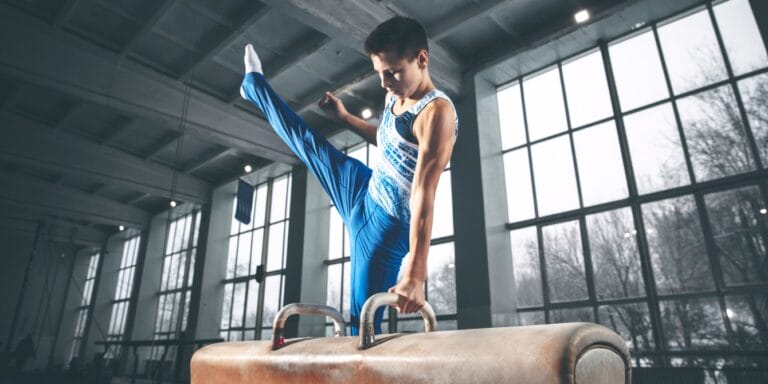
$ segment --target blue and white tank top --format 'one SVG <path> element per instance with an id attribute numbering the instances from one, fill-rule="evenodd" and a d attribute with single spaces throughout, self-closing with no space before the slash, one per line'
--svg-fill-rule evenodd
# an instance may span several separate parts
<path id="1" fill-rule="evenodd" d="M 454 111 L 455 120 L 454 139 L 458 133 L 458 116 L 450 98 L 441 91 L 437 90 L 431 90 L 405 112 L 400 115 L 395 115 L 392 111 L 396 98 L 392 95 L 387 103 L 377 131 L 377 147 L 378 157 L 374 160 L 372 175 L 369 186 L 369 192 L 374 201 L 380 205 L 387 213 L 407 223 L 410 219 L 410 196 L 412 182 L 418 157 L 418 143 L 413 133 L 413 125 L 420 112 L 433 100 L 437 98 L 443 98 L 450 103 Z"/>

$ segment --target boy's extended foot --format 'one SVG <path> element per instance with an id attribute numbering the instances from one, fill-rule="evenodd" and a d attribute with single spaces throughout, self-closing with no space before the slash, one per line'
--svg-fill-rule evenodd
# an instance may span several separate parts
<path id="1" fill-rule="evenodd" d="M 263 75 L 262 65 L 260 60 L 252 45 L 253 44 L 247 44 L 245 48 L 244 61 L 246 74 L 252 72 L 257 72 Z"/>
<path id="2" fill-rule="evenodd" d="M 260 60 L 252 45 L 253 44 L 247 44 L 245 48 L 244 56 L 245 74 L 253 72 L 259 73 L 263 75 L 262 65 Z M 244 91 L 241 86 L 240 93 L 243 98 L 246 98 Z"/>

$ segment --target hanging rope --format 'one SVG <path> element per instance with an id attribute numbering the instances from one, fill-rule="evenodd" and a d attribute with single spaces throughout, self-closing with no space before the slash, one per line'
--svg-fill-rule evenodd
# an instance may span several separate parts
<path id="1" fill-rule="evenodd" d="M 43 267 L 44 283 L 42 293 L 45 297 L 40 300 L 33 327 L 33 333 L 37 335 L 34 345 L 34 349 L 35 355 L 39 349 L 45 325 L 51 337 L 54 331 L 50 316 L 50 303 L 55 291 L 55 286 L 58 274 L 52 274 L 50 264 L 52 245 L 51 233 L 55 228 L 49 224 L 42 230 L 42 245 L 41 256 L 43 263 Z M 44 310 L 40 318 L 40 312 L 44 307 Z M 51 283 L 51 275 L 53 275 L 53 280 Z"/>
<path id="2" fill-rule="evenodd" d="M 47 244 L 47 225 L 44 225 L 41 229 L 39 241 L 39 246 L 38 261 L 42 258 L 43 280 L 43 285 L 41 295 L 45 295 L 49 288 L 49 277 L 48 264 L 45 256 L 47 253 L 45 249 Z M 37 336 L 34 344 L 35 346 L 35 352 L 38 345 L 40 337 L 39 326 L 40 314 L 46 297 L 42 297 L 37 301 L 38 305 L 32 325 L 30 333 Z"/>
<path id="3" fill-rule="evenodd" d="M 50 306 L 54 296 L 59 273 L 56 271 L 53 272 L 54 277 L 47 295 L 46 308 L 45 315 L 44 317 L 48 326 L 49 335 L 53 336 L 54 334 L 55 323 L 52 318 L 51 313 L 51 308 Z M 48 259 L 53 263 L 55 269 L 58 269 L 58 260 L 53 252 L 51 252 L 52 247 L 53 239 L 50 238 L 50 232 L 48 245 L 49 253 Z M 49 269 L 48 264 L 50 263 L 46 263 L 47 268 L 46 269 Z M 46 275 L 50 272 L 47 270 Z M 67 298 L 63 298 L 64 301 Z"/>
<path id="4" fill-rule="evenodd" d="M 182 289 L 179 301 L 179 312 L 177 316 L 177 322 L 175 329 L 177 339 L 181 337 L 182 329 L 182 325 L 184 325 L 186 306 L 187 287 L 189 284 L 189 271 L 192 257 L 191 248 L 191 244 L 194 230 L 193 225 L 195 225 L 195 215 L 192 215 L 192 222 L 190 223 L 188 243 L 186 246 L 187 250 L 184 259 L 184 272 L 182 276 Z M 190 69 L 187 84 L 187 85 L 182 113 L 180 121 L 181 138 L 177 149 L 175 162 L 178 164 L 180 158 L 187 121 L 192 84 L 192 76 L 194 71 Z M 189 57 L 189 69 L 194 65 L 193 58 L 199 42 L 200 34 L 198 34 L 195 41 L 194 48 Z M 171 192 L 175 194 L 177 178 L 174 177 L 174 184 Z M 176 170 L 173 176 L 179 176 Z M 185 248 L 184 243 L 180 247 Z"/>
<path id="5" fill-rule="evenodd" d="M 188 117 L 189 106 L 192 89 L 192 75 L 194 71 L 190 71 L 186 82 L 181 113 L 178 123 L 178 129 L 180 133 L 176 147 L 174 163 L 176 165 L 173 169 L 171 182 L 170 197 L 171 201 L 175 201 L 177 192 L 180 162 L 181 154 L 182 155 Z M 177 307 L 172 301 L 170 317 L 166 320 L 171 323 L 176 313 L 176 322 L 173 329 L 177 340 L 180 338 L 185 308 L 186 293 L 186 289 L 184 289 L 188 282 L 188 272 L 191 255 L 188 249 L 184 259 L 185 265 L 181 289 L 181 294 Z M 165 228 L 166 228 L 162 250 L 163 254 L 163 263 L 165 263 L 166 254 L 169 240 L 169 230 L 173 216 L 173 206 L 168 211 Z M 193 64 L 194 55 L 197 51 L 200 35 L 197 34 L 193 48 L 189 55 L 189 61 L 190 69 Z M 170 305 L 167 298 L 163 303 L 163 307 L 161 308 L 158 301 L 158 309 L 157 316 L 166 316 L 164 309 Z M 156 347 L 157 339 L 153 334 L 150 353 L 153 359 Z M 157 377 L 162 367 L 158 365 L 153 375 Z M 155 327 L 159 326 L 162 327 L 164 318 L 159 322 L 155 321 Z M 168 346 L 165 346 L 162 353 L 163 357 L 166 355 Z M 169 298 L 176 296 L 168 294 Z"/>
<path id="6" fill-rule="evenodd" d="M 17 325 L 23 304 L 30 272 L 37 250 L 39 240 L 43 225 L 43 221 L 38 221 L 37 224 L 30 254 L 26 264 L 24 276 L 22 281 L 19 295 L 16 301 L 13 320 L 6 340 L 5 351 L 6 353 L 11 352 Z"/>

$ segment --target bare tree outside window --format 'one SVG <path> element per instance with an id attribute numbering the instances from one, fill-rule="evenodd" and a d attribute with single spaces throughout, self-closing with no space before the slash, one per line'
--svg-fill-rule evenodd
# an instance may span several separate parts
<path id="1" fill-rule="evenodd" d="M 564 223 L 543 227 L 543 246 L 547 272 L 550 297 L 552 302 L 578 300 L 587 298 L 587 294 L 584 263 L 580 231 L 578 221 Z"/>
<path id="2" fill-rule="evenodd" d="M 764 295 L 742 295 L 738 296 L 726 296 L 727 315 L 733 331 L 734 347 L 747 350 L 757 350 L 764 349 L 768 342 L 768 323 L 765 322 L 768 318 L 768 296 Z"/>
<path id="3" fill-rule="evenodd" d="M 657 289 L 661 293 L 693 292 L 710 290 L 714 288 L 714 281 L 711 271 L 705 247 L 698 214 L 693 197 L 687 196 L 643 205 L 643 217 L 645 225 L 649 250 Z"/>
<path id="4" fill-rule="evenodd" d="M 749 124 L 764 166 L 768 165 L 768 74 L 762 74 L 742 80 L 737 84 L 747 113 Z"/>
<path id="5" fill-rule="evenodd" d="M 705 202 L 724 279 L 727 285 L 735 285 L 751 283 L 768 283 L 768 234 L 765 215 L 758 213 L 765 205 L 761 198 L 759 189 L 755 187 L 748 187 L 729 191 L 710 194 L 705 196 Z"/>
<path id="6" fill-rule="evenodd" d="M 624 298 L 641 297 L 645 295 L 638 248 L 636 238 L 637 232 L 634 228 L 631 211 L 627 208 L 604 213 L 587 216 L 587 228 L 595 279 L 597 299 Z"/>
<path id="7" fill-rule="evenodd" d="M 623 337 L 631 351 L 652 351 L 655 345 L 653 337 L 649 311 L 646 302 L 629 304 L 600 306 L 598 315 L 601 324 L 613 329 Z"/>
<path id="8" fill-rule="evenodd" d="M 527 307 L 543 305 L 542 283 L 538 244 L 536 227 L 529 227 L 523 229 L 511 231 L 510 238 L 512 253 L 517 302 L 517 307 Z"/>
<path id="9" fill-rule="evenodd" d="M 730 85 L 725 85 L 678 100 L 677 104 L 691 159 L 696 180 L 701 181 L 716 179 L 731 175 L 747 172 L 755 169 L 754 158 L 747 139 L 745 126 L 740 114 L 733 90 Z"/>
<path id="10" fill-rule="evenodd" d="M 721 348 L 727 346 L 726 333 L 723 319 L 717 300 L 712 298 L 694 299 L 664 301 L 660 303 L 664 332 L 670 349 L 688 350 L 693 349 L 708 349 Z"/>

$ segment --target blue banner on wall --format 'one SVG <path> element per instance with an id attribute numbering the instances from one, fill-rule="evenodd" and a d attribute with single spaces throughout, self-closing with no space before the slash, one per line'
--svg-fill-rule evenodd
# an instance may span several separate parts
<path id="1" fill-rule="evenodd" d="M 244 224 L 250 224 L 252 215 L 253 202 L 254 186 L 239 178 L 238 183 L 237 198 L 235 216 L 237 220 Z"/>

